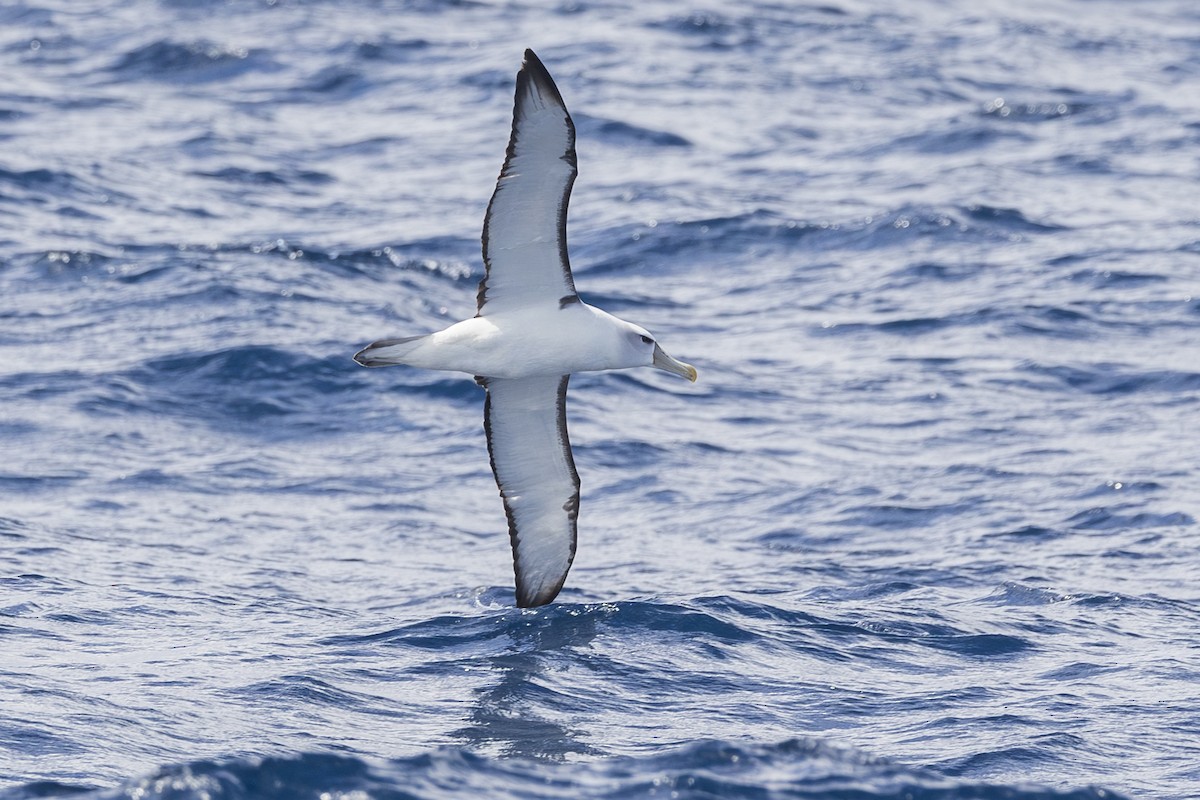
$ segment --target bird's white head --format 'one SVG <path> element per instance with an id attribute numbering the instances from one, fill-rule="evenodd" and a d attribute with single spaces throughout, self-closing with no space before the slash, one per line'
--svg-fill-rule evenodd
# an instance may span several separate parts
<path id="1" fill-rule="evenodd" d="M 651 334 L 643 328 L 629 323 L 625 323 L 626 328 L 623 338 L 632 363 L 628 366 L 651 366 L 686 378 L 694 383 L 698 378 L 697 370 L 692 365 L 679 361 L 666 353 Z"/>

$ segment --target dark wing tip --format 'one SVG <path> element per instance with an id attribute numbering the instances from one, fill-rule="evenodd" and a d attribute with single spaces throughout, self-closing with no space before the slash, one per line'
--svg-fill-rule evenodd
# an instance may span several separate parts
<path id="1" fill-rule="evenodd" d="M 539 93 L 551 99 L 565 111 L 566 105 L 556 84 L 546 67 L 532 49 L 526 49 L 524 55 L 524 61 L 518 76 L 518 85 L 524 80 L 531 80 Z"/>
<path id="2" fill-rule="evenodd" d="M 578 490 L 579 480 L 568 448 L 568 455 L 570 466 L 576 485 L 576 494 L 563 505 L 570 521 L 572 539 L 571 550 L 567 563 L 561 574 L 553 584 L 532 585 L 526 581 L 519 551 L 519 534 L 516 524 L 516 519 L 506 497 L 503 502 L 509 527 L 509 534 L 514 556 L 515 589 L 516 603 L 519 608 L 531 608 L 546 605 L 554 601 L 563 587 L 574 559 L 577 535 L 577 523 L 579 499 Z M 493 472 L 496 466 L 493 459 Z"/>
<path id="3" fill-rule="evenodd" d="M 541 74 L 546 74 L 548 77 L 548 72 L 540 59 L 532 49 L 527 48 L 524 52 L 522 70 L 527 70 Z"/>
<path id="4" fill-rule="evenodd" d="M 520 608 L 532 608 L 547 605 L 555 600 L 562 587 L 561 582 L 558 586 L 548 589 L 536 594 L 530 593 L 528 589 L 519 585 L 516 591 L 517 601 L 516 605 Z"/>

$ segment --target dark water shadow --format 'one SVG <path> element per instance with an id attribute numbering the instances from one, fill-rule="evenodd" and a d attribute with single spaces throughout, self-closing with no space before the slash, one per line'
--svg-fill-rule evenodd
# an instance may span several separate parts
<path id="1" fill-rule="evenodd" d="M 581 741 L 582 731 L 562 722 L 579 706 L 578 699 L 555 690 L 550 674 L 561 672 L 565 664 L 573 659 L 573 651 L 588 645 L 597 635 L 597 617 L 605 613 L 596 607 L 557 605 L 530 611 L 515 612 L 506 622 L 512 645 L 508 652 L 488 658 L 496 678 L 475 691 L 473 707 L 465 725 L 450 734 L 469 748 L 492 752 L 501 756 L 560 762 L 570 755 L 599 755 L 599 751 Z"/>

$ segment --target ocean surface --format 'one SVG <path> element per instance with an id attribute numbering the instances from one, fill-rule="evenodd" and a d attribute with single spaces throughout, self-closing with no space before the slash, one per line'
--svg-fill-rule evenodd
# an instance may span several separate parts
<path id="1" fill-rule="evenodd" d="M 718 798 L 1079 800 L 1200 797 L 1200 5 L 1187 0 L 697 2 L 394 0 L 17 0 L 0 5 L 0 799 Z M 530 46 L 553 73 L 577 124 L 580 171 L 569 218 L 575 280 L 585 300 L 651 329 L 670 353 L 699 367 L 697 385 L 651 369 L 575 376 L 567 409 L 583 489 L 578 557 L 557 603 L 534 610 L 515 609 L 509 539 L 481 428 L 483 393 L 468 376 L 406 369 L 364 370 L 350 356 L 371 340 L 434 330 L 474 314 L 481 222 L 509 137 L 514 76 Z"/>

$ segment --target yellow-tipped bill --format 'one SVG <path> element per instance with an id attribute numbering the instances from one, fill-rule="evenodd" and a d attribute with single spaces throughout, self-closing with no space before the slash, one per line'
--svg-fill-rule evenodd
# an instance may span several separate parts
<path id="1" fill-rule="evenodd" d="M 672 357 L 656 344 L 653 353 L 652 366 L 682 376 L 694 383 L 698 376 L 697 370 L 691 365 L 680 361 Z"/>

